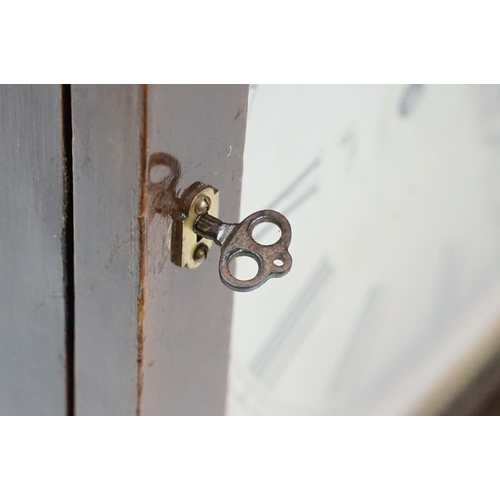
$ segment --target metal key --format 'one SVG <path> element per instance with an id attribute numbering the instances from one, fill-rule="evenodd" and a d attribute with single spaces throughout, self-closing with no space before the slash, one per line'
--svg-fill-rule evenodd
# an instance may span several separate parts
<path id="1" fill-rule="evenodd" d="M 209 247 L 208 243 L 213 241 L 222 248 L 219 263 L 219 274 L 222 281 L 229 289 L 242 292 L 254 290 L 262 285 L 269 279 L 286 275 L 292 267 L 292 258 L 288 250 L 291 240 L 291 228 L 287 219 L 281 214 L 272 210 L 264 210 L 253 213 L 238 224 L 225 223 L 218 219 L 218 193 L 214 188 L 197 182 L 185 191 L 182 201 L 183 210 L 178 224 L 174 229 L 173 235 L 178 241 L 177 247 L 179 251 L 175 263 L 193 268 L 200 264 L 206 257 Z M 232 275 L 229 267 L 230 261 L 240 256 L 252 257 L 258 265 L 258 272 L 254 278 L 247 280 L 241 280 Z M 270 245 L 264 245 L 257 242 L 252 235 L 255 228 L 263 222 L 269 222 L 278 226 L 281 232 L 280 240 Z M 195 241 L 190 235 L 191 231 L 198 236 Z M 196 241 L 194 250 L 190 247 Z"/>
<path id="2" fill-rule="evenodd" d="M 278 212 L 271 210 L 263 210 L 254 213 L 238 224 L 227 224 L 208 214 L 199 216 L 194 225 L 194 232 L 201 236 L 212 240 L 221 247 L 221 252 L 219 264 L 219 272 L 222 282 L 231 289 L 237 291 L 251 291 L 259 287 L 269 279 L 286 275 L 290 271 L 292 264 L 292 258 L 288 250 L 291 239 L 291 228 L 287 219 Z M 247 256 L 253 258 L 258 263 L 258 271 L 256 276 L 249 280 L 239 280 L 231 274 L 229 267 L 230 261 L 239 256 Z M 262 245 L 253 238 L 252 233 L 255 227 L 262 222 L 270 222 L 276 224 L 281 229 L 281 237 L 276 243 L 269 245 Z"/>

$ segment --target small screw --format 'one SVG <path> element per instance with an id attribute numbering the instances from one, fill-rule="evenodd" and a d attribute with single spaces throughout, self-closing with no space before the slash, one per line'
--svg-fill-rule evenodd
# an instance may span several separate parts
<path id="1" fill-rule="evenodd" d="M 194 208 L 196 214 L 201 215 L 206 213 L 209 211 L 211 204 L 210 199 L 206 197 L 203 197 L 199 200 L 198 200 Z"/>
<path id="2" fill-rule="evenodd" d="M 202 243 L 200 243 L 196 248 L 193 254 L 193 260 L 197 263 L 204 261 L 207 257 L 208 252 L 208 248 L 206 244 Z"/>

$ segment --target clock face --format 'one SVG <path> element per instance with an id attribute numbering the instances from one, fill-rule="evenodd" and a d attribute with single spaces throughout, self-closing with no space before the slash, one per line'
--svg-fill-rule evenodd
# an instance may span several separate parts
<path id="1" fill-rule="evenodd" d="M 500 89 L 492 86 L 256 86 L 250 88 L 241 216 L 266 208 L 281 211 L 292 223 L 292 271 L 284 278 L 272 280 L 254 292 L 235 295 L 228 406 L 228 414 L 407 414 L 424 401 L 483 342 L 500 315 Z M 261 238 L 272 238 L 274 231 L 261 228 Z M 237 272 L 246 272 L 242 264 Z"/>

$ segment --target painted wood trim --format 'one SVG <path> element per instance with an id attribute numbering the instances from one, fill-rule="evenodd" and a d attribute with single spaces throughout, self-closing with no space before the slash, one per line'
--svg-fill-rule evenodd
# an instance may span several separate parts
<path id="1" fill-rule="evenodd" d="M 248 85 L 153 85 L 149 87 L 147 102 L 147 146 L 148 167 L 146 185 L 144 259 L 145 307 L 141 333 L 140 399 L 139 412 L 146 415 L 219 415 L 225 413 L 233 293 L 220 282 L 218 270 L 220 248 L 213 246 L 205 263 L 195 270 L 181 269 L 173 265 L 170 260 L 171 211 L 175 204 L 175 197 L 194 182 L 199 181 L 212 185 L 220 191 L 220 218 L 229 221 L 238 221 L 239 213 L 248 94 Z M 162 167 L 165 176 L 162 180 Z"/>
<path id="2" fill-rule="evenodd" d="M 218 278 L 218 248 L 212 251 L 206 263 L 194 271 L 175 267 L 170 260 L 171 212 L 176 196 L 192 182 L 200 181 L 212 184 L 221 191 L 221 216 L 231 221 L 238 219 L 248 90 L 247 85 L 207 86 L 202 85 L 158 86 L 73 86 L 75 247 L 76 414 L 204 415 L 224 413 L 226 392 L 232 303 L 232 296 Z"/>
<path id="3" fill-rule="evenodd" d="M 143 94 L 141 85 L 73 85 L 72 89 L 74 192 L 75 278 L 75 395 L 76 415 L 135 415 L 137 410 L 137 355 L 138 293 L 140 285 L 140 233 L 139 212 L 141 192 L 141 142 Z"/>
<path id="4" fill-rule="evenodd" d="M 0 415 L 66 415 L 66 376 L 64 270 L 64 172 L 62 126 L 61 85 L 1 85 L 0 90 L 0 170 L 2 178 L 0 187 Z"/>

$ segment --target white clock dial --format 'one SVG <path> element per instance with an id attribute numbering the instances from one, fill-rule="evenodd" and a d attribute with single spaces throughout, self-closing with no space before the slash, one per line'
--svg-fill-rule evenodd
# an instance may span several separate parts
<path id="1" fill-rule="evenodd" d="M 248 294 L 236 294 L 235 301 L 228 404 L 228 414 L 337 414 L 408 413 L 421 404 L 483 338 L 500 314 L 500 93 L 496 86 L 251 86 L 241 212 L 243 216 L 264 208 L 277 209 L 290 219 L 293 233 L 290 250 L 295 262 L 290 274 Z"/>

